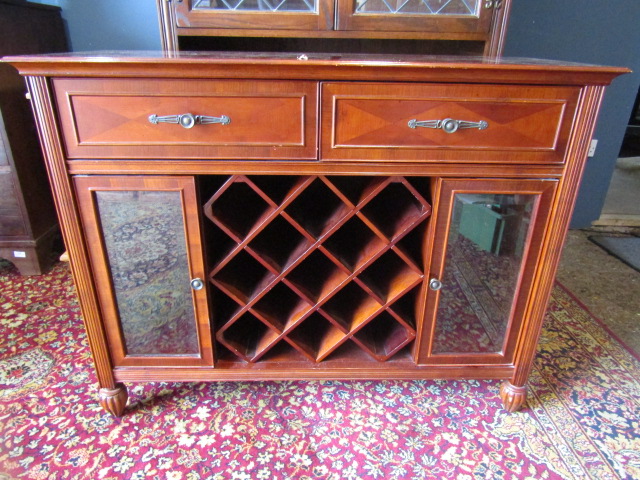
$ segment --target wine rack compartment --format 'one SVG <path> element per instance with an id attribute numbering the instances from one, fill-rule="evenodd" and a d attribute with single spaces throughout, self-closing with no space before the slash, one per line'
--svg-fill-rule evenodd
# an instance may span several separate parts
<path id="1" fill-rule="evenodd" d="M 205 201 L 207 260 L 214 307 L 214 325 L 219 354 L 229 351 L 237 361 L 257 362 L 268 357 L 268 352 L 283 351 L 310 362 L 323 362 L 346 342 L 378 361 L 386 361 L 414 340 L 416 333 L 416 307 L 424 278 L 422 244 L 430 211 L 428 184 L 424 179 L 403 177 L 259 176 L 234 175 L 206 179 L 201 191 Z"/>

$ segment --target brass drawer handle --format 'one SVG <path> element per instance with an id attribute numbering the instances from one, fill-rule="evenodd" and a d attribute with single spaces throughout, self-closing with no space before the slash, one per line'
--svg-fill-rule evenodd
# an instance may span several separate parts
<path id="1" fill-rule="evenodd" d="M 187 129 L 191 128 L 196 124 L 217 124 L 228 125 L 231 121 L 228 116 L 224 115 L 217 117 L 202 115 L 194 115 L 190 113 L 185 114 L 164 116 L 160 116 L 153 114 L 148 117 L 149 122 L 153 124 L 164 123 L 178 124 Z"/>
<path id="2" fill-rule="evenodd" d="M 419 121 L 415 119 L 410 120 L 408 123 L 409 128 L 415 129 L 417 127 L 437 129 L 441 129 L 448 133 L 453 133 L 460 129 L 469 129 L 476 128 L 480 130 L 484 130 L 490 125 L 485 121 L 473 122 L 461 120 L 457 120 L 448 118 L 443 120 L 435 120 Z"/>

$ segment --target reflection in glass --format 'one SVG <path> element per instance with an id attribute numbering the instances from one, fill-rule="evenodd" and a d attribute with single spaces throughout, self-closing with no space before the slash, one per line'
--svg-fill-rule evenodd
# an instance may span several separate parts
<path id="1" fill-rule="evenodd" d="M 522 263 L 533 210 L 537 196 L 509 194 L 459 194 L 455 196 L 447 245 L 446 262 L 442 280 L 433 348 L 433 353 L 461 352 L 466 353 L 498 353 L 502 351 Z"/>
<path id="2" fill-rule="evenodd" d="M 215 10 L 238 11 L 273 12 L 311 12 L 315 13 L 317 11 L 316 0 L 195 0 L 193 7 L 194 10 Z"/>
<path id="3" fill-rule="evenodd" d="M 356 0 L 356 4 L 355 13 L 419 14 L 426 15 L 453 16 L 478 16 L 478 11 L 481 0 Z"/>
<path id="4" fill-rule="evenodd" d="M 114 290 L 127 354 L 132 355 L 197 355 L 199 351 L 195 318 L 191 292 L 182 207 L 180 192 L 144 191 L 99 191 L 95 193 Z"/>

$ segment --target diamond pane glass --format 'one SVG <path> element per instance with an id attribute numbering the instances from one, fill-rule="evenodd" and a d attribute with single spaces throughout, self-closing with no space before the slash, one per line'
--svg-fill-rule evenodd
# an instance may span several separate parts
<path id="1" fill-rule="evenodd" d="M 480 0 L 356 0 L 355 13 L 360 13 L 411 14 L 453 16 L 470 16 L 475 17 L 479 15 Z"/>
<path id="2" fill-rule="evenodd" d="M 238 11 L 269 12 L 306 12 L 317 13 L 317 0 L 197 0 L 193 6 L 193 10 L 215 10 Z"/>

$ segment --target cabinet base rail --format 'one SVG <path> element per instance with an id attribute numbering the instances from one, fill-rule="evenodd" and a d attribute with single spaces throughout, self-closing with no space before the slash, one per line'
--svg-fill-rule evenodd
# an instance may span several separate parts
<path id="1" fill-rule="evenodd" d="M 243 367 L 229 368 L 172 370 L 165 368 L 152 369 L 147 367 L 143 369 L 117 369 L 113 371 L 116 381 L 115 388 L 100 388 L 99 393 L 99 400 L 102 407 L 114 416 L 123 416 L 128 398 L 127 388 L 123 382 L 134 383 L 159 381 L 170 382 L 257 381 L 323 381 L 332 380 L 351 381 L 396 380 L 503 380 L 500 389 L 500 397 L 506 410 L 512 412 L 519 410 L 527 399 L 527 386 L 516 386 L 511 383 L 515 370 L 514 366 L 470 367 L 440 367 L 408 365 L 399 370 L 363 368 L 340 369 L 314 368 L 298 371 L 293 374 L 291 368 L 280 368 L 272 365 L 249 369 Z"/>

